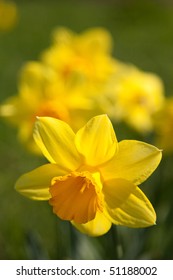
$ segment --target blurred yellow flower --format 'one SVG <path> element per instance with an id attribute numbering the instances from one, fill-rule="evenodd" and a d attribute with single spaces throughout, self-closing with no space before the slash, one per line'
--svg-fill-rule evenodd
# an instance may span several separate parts
<path id="1" fill-rule="evenodd" d="M 153 128 L 152 117 L 155 112 L 159 111 L 162 106 L 164 102 L 164 89 L 162 81 L 158 76 L 152 73 L 144 72 L 133 66 L 125 65 L 120 69 L 120 71 L 115 76 L 113 80 L 107 85 L 105 90 L 106 92 L 100 99 L 103 103 L 103 107 L 106 111 L 110 117 L 116 121 L 124 121 L 133 128 L 141 133 L 145 133 L 150 132 Z"/>
<path id="2" fill-rule="evenodd" d="M 107 115 L 100 115 L 93 118 L 75 134 L 68 124 L 58 119 L 47 117 L 39 117 L 35 124 L 34 139 L 44 155 L 48 159 L 49 163 L 21 176 L 17 181 L 15 187 L 21 194 L 35 200 L 48 200 L 53 207 L 53 212 L 62 219 L 70 221 L 77 229 L 86 234 L 93 236 L 97 236 L 105 234 L 110 228 L 112 223 L 132 227 L 147 227 L 155 224 L 156 218 L 155 212 L 150 202 L 145 195 L 137 186 L 143 182 L 151 175 L 158 165 L 161 159 L 161 151 L 153 146 L 143 142 L 132 140 L 125 140 L 118 143 L 116 136 L 111 123 Z"/>
<path id="3" fill-rule="evenodd" d="M 21 79 L 19 85 L 19 94 L 8 99 L 0 107 L 0 116 L 3 117 L 18 128 L 18 134 L 20 141 L 28 147 L 32 152 L 40 152 L 33 139 L 33 127 L 36 115 L 43 116 L 49 116 L 57 118 L 69 123 L 74 129 L 79 128 L 84 122 L 87 111 L 91 110 L 91 102 L 80 92 L 84 93 L 85 89 L 76 87 L 70 88 L 61 80 L 59 80 L 55 72 L 50 68 L 38 62 L 28 62 L 21 71 Z M 82 110 L 82 114 L 78 113 Z"/>
<path id="4" fill-rule="evenodd" d="M 61 27 L 54 31 L 53 36 L 53 44 L 47 51 L 43 52 L 42 57 L 43 62 L 47 65 L 51 66 L 51 68 L 55 69 L 62 79 L 69 82 L 74 83 L 82 84 L 87 83 L 88 88 L 88 92 L 95 93 L 99 91 L 103 83 L 107 82 L 112 74 L 117 70 L 118 64 L 112 56 L 111 54 L 112 48 L 112 38 L 110 34 L 106 29 L 102 28 L 91 28 L 79 34 L 74 33 L 70 30 L 64 27 Z"/>
<path id="5" fill-rule="evenodd" d="M 15 3 L 11 1 L 6 1 L 0 0 L 0 31 L 7 31 L 12 28 L 16 23 L 18 18 L 18 14 L 17 7 Z"/>
<path id="6" fill-rule="evenodd" d="M 114 74 L 120 66 L 119 62 L 114 60 L 111 55 L 112 39 L 108 31 L 102 28 L 92 28 L 78 35 L 65 28 L 58 28 L 54 33 L 54 40 L 53 44 L 48 50 L 43 53 L 39 62 L 27 62 L 21 70 L 21 74 L 19 82 L 19 94 L 10 98 L 4 102 L 0 108 L 0 116 L 5 118 L 11 123 L 18 127 L 18 131 L 19 139 L 32 151 L 38 151 L 32 136 L 34 119 L 36 115 L 43 116 L 48 116 L 55 117 L 69 123 L 72 128 L 76 130 L 84 124 L 85 120 L 101 112 L 97 104 L 97 100 L 94 95 L 100 94 L 103 84 L 109 82 L 110 77 Z"/>
<path id="7" fill-rule="evenodd" d="M 153 121 L 154 125 L 154 129 L 156 138 L 156 143 L 158 143 L 163 149 L 165 153 L 168 153 L 173 152 L 173 98 L 171 97 L 170 97 L 166 99 L 163 107 L 158 113 L 154 115 Z"/>

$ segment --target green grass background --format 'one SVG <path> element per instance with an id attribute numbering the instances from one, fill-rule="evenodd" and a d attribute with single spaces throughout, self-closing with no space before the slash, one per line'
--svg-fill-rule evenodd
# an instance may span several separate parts
<path id="1" fill-rule="evenodd" d="M 13 190 L 16 179 L 22 174 L 42 164 L 45 160 L 28 154 L 16 139 L 16 130 L 0 119 L 0 259 L 118 259 L 173 259 L 173 210 L 173 161 L 172 156 L 165 156 L 157 170 L 141 187 L 151 200 L 157 212 L 157 226 L 146 229 L 132 229 L 121 227 L 114 227 L 106 235 L 96 238 L 92 238 L 81 234 L 71 227 L 70 223 L 61 221 L 52 213 L 52 209 L 47 202 L 35 202 L 21 196 Z M 15 28 L 9 32 L 0 33 L 0 102 L 17 93 L 17 86 L 20 69 L 27 61 L 38 60 L 41 52 L 51 44 L 51 31 L 58 26 L 65 26 L 77 32 L 81 32 L 87 28 L 99 26 L 107 28 L 111 32 L 114 42 L 113 55 L 122 61 L 132 63 L 144 70 L 154 72 L 162 78 L 165 88 L 166 96 L 173 95 L 173 1 L 135 0 L 118 1 L 80 0 L 19 0 L 14 2 L 18 5 L 19 15 L 19 21 Z M 116 131 L 119 138 L 123 137 L 120 132 Z"/>

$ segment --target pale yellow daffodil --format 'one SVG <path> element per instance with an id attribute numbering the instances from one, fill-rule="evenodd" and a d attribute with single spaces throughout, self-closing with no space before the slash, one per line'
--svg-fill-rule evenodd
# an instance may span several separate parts
<path id="1" fill-rule="evenodd" d="M 164 102 L 164 88 L 163 83 L 160 77 L 153 73 L 146 72 L 142 71 L 136 67 L 123 64 L 125 65 L 120 68 L 119 74 L 118 72 L 112 81 L 106 86 L 105 93 L 100 99 L 103 104 L 103 108 L 108 114 L 110 118 L 118 122 L 123 121 L 132 127 L 139 132 L 144 134 L 152 131 L 153 127 L 152 116 L 161 109 Z"/>
<path id="2" fill-rule="evenodd" d="M 119 65 L 115 60 L 111 54 L 112 50 L 112 45 L 113 41 L 110 33 L 106 29 L 102 28 L 91 28 L 82 32 L 78 34 L 73 32 L 65 27 L 61 27 L 56 29 L 53 34 L 53 44 L 47 50 L 43 52 L 42 57 L 42 61 L 47 65 L 51 67 L 60 75 L 62 79 L 69 83 L 76 84 L 87 84 L 88 88 L 88 95 L 91 91 L 92 94 L 98 92 L 101 88 L 103 83 L 107 82 L 112 74 L 116 72 Z"/>
<path id="3" fill-rule="evenodd" d="M 71 88 L 60 79 L 58 77 L 54 70 L 38 62 L 28 62 L 21 70 L 19 88 L 19 92 L 18 94 L 7 99 L 0 107 L 0 116 L 5 119 L 13 125 L 18 128 L 18 136 L 20 141 L 32 152 L 40 152 L 33 139 L 33 127 L 36 115 L 43 116 L 49 116 L 57 118 L 69 123 L 74 129 L 78 128 L 85 123 L 85 119 L 87 115 L 87 112 L 91 112 L 92 105 L 90 100 L 86 98 L 84 93 L 87 88 L 77 87 L 78 86 Z"/>
<path id="4" fill-rule="evenodd" d="M 34 139 L 44 155 L 50 163 L 43 165 L 32 171 L 21 176 L 17 181 L 15 187 L 18 192 L 27 197 L 37 200 L 48 200 L 53 207 L 53 212 L 60 218 L 71 222 L 79 231 L 92 236 L 97 236 L 105 234 L 110 228 L 112 224 L 128 226 L 129 227 L 147 227 L 155 224 L 156 220 L 156 215 L 152 205 L 143 192 L 139 189 L 138 185 L 145 181 L 153 172 L 157 167 L 161 159 L 161 152 L 158 148 L 143 142 L 132 140 L 126 140 L 118 142 L 112 125 L 107 115 L 100 115 L 93 118 L 75 134 L 68 124 L 58 119 L 47 117 L 39 117 L 35 124 Z"/>

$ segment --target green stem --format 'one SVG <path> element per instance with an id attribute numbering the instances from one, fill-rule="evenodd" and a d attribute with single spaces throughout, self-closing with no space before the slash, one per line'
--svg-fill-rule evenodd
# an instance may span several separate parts
<path id="1" fill-rule="evenodd" d="M 119 235 L 117 226 L 113 225 L 111 228 L 110 232 L 111 230 L 111 232 L 113 247 L 113 251 L 112 258 L 117 259 L 117 260 L 122 259 L 123 253 L 123 249 L 120 241 L 120 237 Z"/>

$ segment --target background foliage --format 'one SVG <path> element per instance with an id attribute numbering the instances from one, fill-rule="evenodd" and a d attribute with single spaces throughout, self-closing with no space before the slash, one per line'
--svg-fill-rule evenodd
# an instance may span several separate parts
<path id="1" fill-rule="evenodd" d="M 53 213 L 47 202 L 39 202 L 31 201 L 19 195 L 14 189 L 14 183 L 20 175 L 40 165 L 46 160 L 29 154 L 18 142 L 16 138 L 16 130 L 8 126 L 4 121 L 0 121 L 0 249 L 0 259 L 118 259 L 173 259 L 173 253 L 170 249 L 173 245 L 173 174 L 172 170 L 173 162 L 172 155 L 165 155 L 158 169 L 141 187 L 150 199 L 156 209 L 157 217 L 157 226 L 146 229 L 132 229 L 121 227 L 114 227 L 106 235 L 96 238 L 91 238 L 83 235 L 71 228 L 70 224 L 59 220 Z M 173 1 L 140 0 L 108 1 L 65 0 L 63 1 L 57 0 L 19 0 L 14 2 L 18 5 L 19 17 L 18 22 L 12 30 L 0 33 L 0 103 L 8 97 L 17 93 L 17 82 L 21 68 L 28 60 L 38 60 L 41 52 L 50 45 L 52 30 L 58 26 L 65 26 L 77 32 L 82 31 L 87 28 L 99 26 L 107 28 L 111 33 L 115 43 L 113 56 L 125 62 L 129 62 L 146 71 L 150 71 L 159 75 L 163 80 L 167 97 L 173 95 L 173 35 Z M 129 138 L 141 138 L 127 128 L 116 128 L 118 139 Z M 140 139 L 149 142 L 150 139 Z"/>

